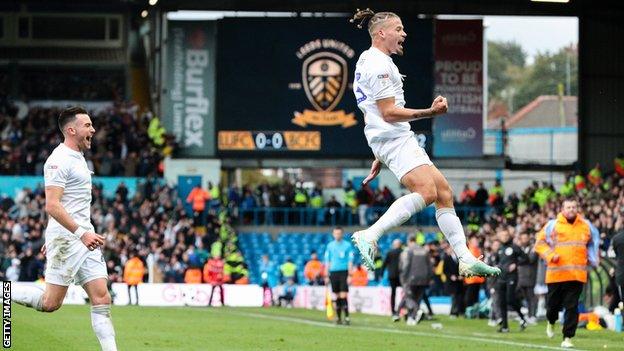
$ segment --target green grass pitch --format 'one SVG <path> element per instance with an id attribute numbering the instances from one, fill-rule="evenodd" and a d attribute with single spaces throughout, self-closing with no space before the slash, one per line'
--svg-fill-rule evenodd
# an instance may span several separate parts
<path id="1" fill-rule="evenodd" d="M 483 320 L 450 319 L 445 316 L 437 316 L 435 321 L 424 321 L 414 327 L 409 327 L 402 323 L 393 323 L 386 317 L 352 314 L 352 326 L 336 326 L 325 319 L 324 312 L 295 309 L 259 308 L 123 307 L 114 306 L 113 317 L 119 350 L 336 350 L 340 351 L 355 350 L 479 350 L 557 350 L 561 341 L 560 334 L 552 339 L 546 339 L 544 322 L 520 332 L 517 322 L 510 322 L 511 333 L 503 335 L 499 334 Z M 12 312 L 12 350 L 99 350 L 99 345 L 90 325 L 89 306 L 66 306 L 51 314 L 43 314 L 14 304 Z M 618 334 L 611 331 L 595 331 L 579 330 L 574 340 L 577 350 L 624 350 L 624 334 Z M 432 323 L 441 323 L 444 327 L 439 331 L 432 328 Z"/>

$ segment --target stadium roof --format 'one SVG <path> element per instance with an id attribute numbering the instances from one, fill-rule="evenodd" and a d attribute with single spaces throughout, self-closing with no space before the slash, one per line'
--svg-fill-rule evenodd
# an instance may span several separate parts
<path id="1" fill-rule="evenodd" d="M 433 14 L 516 15 L 543 15 L 576 16 L 584 14 L 591 14 L 609 17 L 616 17 L 624 15 L 624 1 L 610 0 L 571 0 L 567 3 L 553 3 L 528 0 L 388 0 L 381 3 L 372 1 L 350 0 L 343 1 L 327 0 L 213 0 L 209 1 L 193 0 L 159 0 L 156 5 L 166 11 L 183 10 L 259 11 L 316 12 L 340 12 L 351 13 L 357 8 L 363 8 L 370 7 L 374 9 L 399 12 L 403 15 Z M 5 0 L 0 3 L 0 10 L 10 10 L 19 11 L 22 6 L 26 5 L 30 11 L 49 11 L 53 10 L 70 11 L 114 9 L 148 8 L 148 0 L 76 0 L 72 1 L 54 0 Z"/>

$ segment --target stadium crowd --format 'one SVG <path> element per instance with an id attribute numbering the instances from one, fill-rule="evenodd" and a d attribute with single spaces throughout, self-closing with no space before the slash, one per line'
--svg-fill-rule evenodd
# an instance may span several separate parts
<path id="1" fill-rule="evenodd" d="M 245 283 L 248 274 L 241 254 L 236 245 L 237 238 L 225 215 L 208 214 L 206 225 L 199 227 L 193 226 L 193 217 L 188 215 L 174 188 L 159 183 L 148 177 L 140 186 L 135 196 L 128 199 L 128 189 L 122 184 L 117 190 L 113 199 L 107 199 L 102 194 L 102 189 L 96 186 L 93 190 L 92 211 L 92 220 L 97 232 L 105 235 L 107 239 L 104 251 L 111 282 L 123 282 L 123 267 L 135 254 L 148 264 L 153 282 L 202 283 L 203 266 L 208 257 L 222 256 L 225 261 L 226 282 Z M 0 217 L 0 249 L 2 253 L 2 270 L 3 278 L 14 280 L 33 281 L 43 278 L 44 256 L 39 252 L 44 243 L 42 236 L 46 219 L 44 193 L 42 188 L 32 189 L 23 189 L 14 200 L 6 197 L 2 203 L 2 213 Z"/>
<path id="2" fill-rule="evenodd" d="M 236 208 L 243 207 L 245 197 L 258 196 L 263 202 L 269 193 L 276 192 L 274 196 L 286 206 L 297 206 L 297 194 L 305 190 L 288 184 L 274 186 L 262 185 L 252 192 L 251 187 L 245 187 L 240 193 L 233 187 L 222 194 L 215 185 L 204 193 L 207 206 L 198 213 L 186 212 L 185 203 L 192 204 L 192 198 L 180 199 L 175 188 L 161 184 L 156 178 L 148 177 L 138 187 L 135 195 L 130 198 L 127 189 L 123 184 L 117 189 L 113 198 L 104 198 L 102 188 L 93 185 L 92 217 L 96 230 L 107 237 L 105 254 L 111 282 L 128 281 L 123 267 L 135 256 L 142 260 L 152 282 L 176 282 L 199 283 L 203 282 L 244 284 L 249 282 L 248 264 L 257 264 L 284 283 L 292 280 L 301 284 L 324 284 L 322 255 L 311 254 L 311 260 L 306 265 L 304 277 L 295 277 L 298 267 L 292 262 L 271 262 L 271 257 L 265 256 L 262 262 L 246 262 L 237 245 L 238 238 L 231 224 L 230 214 Z M 493 257 L 500 243 L 496 235 L 502 230 L 508 231 L 514 243 L 530 253 L 537 233 L 550 218 L 554 218 L 563 198 L 576 198 L 581 206 L 583 215 L 595 224 L 601 235 L 601 254 L 606 255 L 613 234 L 624 229 L 624 171 L 603 176 L 594 169 L 587 178 L 580 175 L 570 176 L 562 188 L 557 191 L 549 184 L 534 183 L 520 195 L 512 194 L 506 197 L 500 183 L 488 191 L 481 184 L 475 192 L 467 185 L 457 200 L 458 206 L 467 204 L 474 205 L 476 197 L 486 201 L 487 215 L 468 213 L 467 232 L 472 252 L 484 255 L 486 261 Z M 40 251 L 44 243 L 43 234 L 46 220 L 44 190 L 40 187 L 35 189 L 24 189 L 14 198 L 3 198 L 0 202 L 0 252 L 2 256 L 0 271 L 3 279 L 33 281 L 43 278 L 44 258 Z M 416 243 L 426 247 L 433 267 L 433 281 L 428 290 L 428 295 L 451 294 L 454 299 L 452 314 L 463 315 L 474 302 L 474 288 L 468 287 L 475 282 L 465 281 L 452 269 L 453 254 L 441 234 L 433 235 L 420 232 L 414 233 Z M 384 269 L 390 268 L 380 255 L 377 259 L 378 271 L 370 275 L 357 266 L 351 274 L 352 284 L 363 286 L 381 283 Z M 527 288 L 540 283 L 538 265 L 535 259 L 527 269 Z M 477 293 L 483 286 L 487 294 L 492 293 L 492 282 L 478 281 Z M 282 192 L 292 194 L 292 201 L 280 200 Z M 317 186 L 307 197 L 313 198 L 321 189 Z M 214 267 L 222 266 L 222 275 L 214 274 Z M 148 280 L 144 271 L 139 280 Z"/>
<path id="3" fill-rule="evenodd" d="M 166 136 L 157 119 L 149 112 L 141 112 L 136 104 L 128 103 L 116 103 L 111 107 L 91 114 L 96 132 L 93 147 L 86 156 L 90 167 L 99 176 L 122 176 L 135 177 L 158 176 L 162 174 L 162 158 L 175 150 L 174 141 Z M 16 105 L 5 103 L 0 110 L 0 175 L 41 175 L 44 162 L 51 152 L 62 140 L 58 132 L 57 119 L 60 109 L 52 108 L 29 107 L 24 104 Z"/>

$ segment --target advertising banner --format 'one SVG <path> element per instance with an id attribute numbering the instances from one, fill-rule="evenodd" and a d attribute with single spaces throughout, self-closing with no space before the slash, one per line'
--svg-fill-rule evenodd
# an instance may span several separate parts
<path id="1" fill-rule="evenodd" d="M 159 116 L 167 133 L 175 135 L 179 149 L 178 155 L 184 157 L 207 157 L 214 156 L 215 84 L 216 44 L 216 24 L 212 21 L 169 21 L 165 60 L 163 66 L 163 75 L 164 79 L 161 103 L 162 116 Z"/>
<path id="2" fill-rule="evenodd" d="M 483 121 L 482 117 L 483 101 L 483 28 L 481 20 L 435 20 L 434 76 L 435 80 L 434 96 L 441 95 L 447 98 L 449 106 L 448 114 L 433 119 L 433 130 L 434 138 L 433 153 L 434 157 L 481 157 L 483 153 Z"/>
<path id="3" fill-rule="evenodd" d="M 139 306 L 178 306 L 207 307 L 212 289 L 211 284 L 156 283 L 146 283 L 138 285 Z M 390 287 L 374 287 L 349 287 L 349 308 L 351 312 L 358 312 L 381 315 L 390 315 Z M 235 285 L 225 284 L 224 289 L 224 303 L 220 301 L 219 290 L 215 289 L 212 306 L 246 307 L 263 307 L 263 288 L 258 285 Z M 293 307 L 320 310 L 325 310 L 326 287 L 320 286 L 306 286 L 302 285 L 297 287 L 297 292 L 293 303 Z M 111 287 L 114 305 L 127 305 L 136 301 L 133 289 L 131 298 L 126 283 L 113 283 Z M 87 294 L 81 286 L 70 285 L 63 304 L 80 305 L 87 303 Z M 448 314 L 450 310 L 450 297 L 431 297 L 430 300 L 434 313 Z M 275 287 L 272 292 L 275 300 L 283 293 L 283 287 Z M 36 285 L 43 289 L 44 283 L 14 282 L 15 286 L 22 285 Z M 400 286 L 397 291 L 397 298 L 395 303 L 398 305 L 404 295 Z"/>

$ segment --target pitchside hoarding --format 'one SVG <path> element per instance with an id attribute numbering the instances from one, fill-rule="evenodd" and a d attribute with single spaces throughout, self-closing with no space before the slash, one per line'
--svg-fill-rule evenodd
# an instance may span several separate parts
<path id="1" fill-rule="evenodd" d="M 362 112 L 357 108 L 352 88 L 353 74 L 359 54 L 370 46 L 370 37 L 366 30 L 359 30 L 345 18 L 226 18 L 218 24 L 217 83 L 217 152 L 220 157 L 336 157 L 371 158 L 372 154 L 366 142 L 363 131 L 364 125 Z M 405 75 L 404 85 L 408 107 L 430 107 L 433 86 L 432 71 L 432 22 L 428 20 L 403 20 L 408 33 L 404 57 L 393 57 L 401 73 Z M 412 128 L 426 147 L 430 148 L 431 120 L 413 123 Z"/>
<path id="2" fill-rule="evenodd" d="M 483 121 L 482 117 L 483 99 L 483 28 L 481 20 L 465 20 L 461 21 L 445 20 L 436 20 L 435 25 L 435 46 L 434 53 L 435 57 L 434 68 L 435 83 L 434 94 L 444 96 L 448 99 L 449 107 L 448 114 L 434 119 L 433 126 L 434 141 L 433 150 L 434 157 L 483 157 Z"/>
<path id="3" fill-rule="evenodd" d="M 207 157 L 214 156 L 214 117 L 215 105 L 216 23 L 211 21 L 169 21 L 163 76 L 164 80 L 162 94 L 161 119 L 167 132 L 175 136 L 179 146 L 179 156 L 186 157 Z"/>

